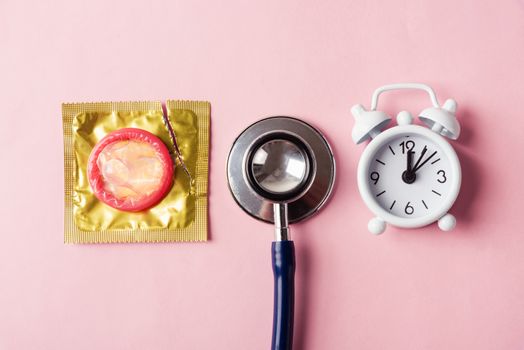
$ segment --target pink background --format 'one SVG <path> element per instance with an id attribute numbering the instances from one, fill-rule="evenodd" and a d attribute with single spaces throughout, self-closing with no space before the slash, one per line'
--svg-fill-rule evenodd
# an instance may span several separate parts
<path id="1" fill-rule="evenodd" d="M 523 153 L 524 1 L 301 1 L 39 1 L 1 0 L 0 5 L 0 233 L 0 349 L 269 349 L 272 317 L 272 276 L 269 253 L 273 227 L 254 221 L 238 208 L 228 192 L 224 163 L 233 139 L 245 126 L 263 117 L 278 114 L 298 116 L 322 129 L 334 147 L 338 166 L 338 180 L 332 202 L 316 218 L 292 228 L 297 250 L 296 349 L 524 349 L 524 236 L 521 222 L 524 193 L 522 185 Z M 63 178 L 61 102 L 167 99 L 206 99 L 212 102 L 212 144 L 210 186 L 210 242 L 197 244 L 63 245 Z M 367 234 L 366 225 L 371 215 L 358 195 L 355 174 L 362 149 L 350 141 L 350 106 L 359 102 L 368 105 L 373 89 L 382 84 L 401 81 L 420 81 L 433 85 L 441 101 L 451 96 L 458 101 L 463 134 L 455 146 L 462 161 L 464 176 L 462 192 L 452 212 L 458 216 L 458 227 L 453 233 L 441 233 L 435 225 L 414 231 L 390 229 L 380 238 Z M 405 108 L 415 113 L 428 105 L 427 96 L 417 93 L 386 94 L 379 104 L 393 114 Z"/>

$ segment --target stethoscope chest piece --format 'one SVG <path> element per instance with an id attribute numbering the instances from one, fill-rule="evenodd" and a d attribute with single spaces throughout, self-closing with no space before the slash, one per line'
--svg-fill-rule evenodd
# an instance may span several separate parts
<path id="1" fill-rule="evenodd" d="M 227 172 L 229 187 L 236 201 L 247 213 L 256 218 L 270 223 L 274 222 L 273 203 L 286 202 L 289 222 L 293 223 L 308 218 L 320 209 L 331 194 L 335 176 L 335 165 L 331 148 L 321 133 L 307 123 L 291 117 L 271 117 L 256 122 L 243 131 L 235 141 L 228 157 Z"/>

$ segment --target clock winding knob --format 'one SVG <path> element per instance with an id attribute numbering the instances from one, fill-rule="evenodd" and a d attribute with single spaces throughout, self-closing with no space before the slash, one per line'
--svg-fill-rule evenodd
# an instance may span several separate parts
<path id="1" fill-rule="evenodd" d="M 407 111 L 402 111 L 398 113 L 397 118 L 397 124 L 400 125 L 407 125 L 412 124 L 413 120 L 413 116 Z"/>

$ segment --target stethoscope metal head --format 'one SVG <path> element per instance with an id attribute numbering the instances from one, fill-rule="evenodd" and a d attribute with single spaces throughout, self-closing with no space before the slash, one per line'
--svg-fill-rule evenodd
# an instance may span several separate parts
<path id="1" fill-rule="evenodd" d="M 256 218 L 271 223 L 275 222 L 274 211 L 274 204 L 287 204 L 287 215 L 290 223 L 298 222 L 311 216 L 323 206 L 331 194 L 335 178 L 335 161 L 329 144 L 319 131 L 310 125 L 295 118 L 278 116 L 267 118 L 254 123 L 243 131 L 234 142 L 227 161 L 227 174 L 229 187 L 236 201 L 247 213 Z"/>

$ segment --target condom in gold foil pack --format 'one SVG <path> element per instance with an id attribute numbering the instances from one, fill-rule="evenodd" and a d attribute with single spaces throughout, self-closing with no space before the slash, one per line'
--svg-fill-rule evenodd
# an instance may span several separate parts
<path id="1" fill-rule="evenodd" d="M 161 102 L 143 102 L 68 103 L 62 105 L 64 141 L 65 199 L 65 218 L 64 239 L 66 243 L 166 242 L 207 240 L 207 197 L 210 106 L 208 102 L 186 101 L 167 101 L 164 111 Z"/>

